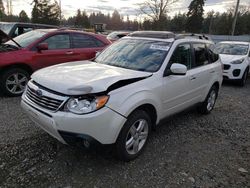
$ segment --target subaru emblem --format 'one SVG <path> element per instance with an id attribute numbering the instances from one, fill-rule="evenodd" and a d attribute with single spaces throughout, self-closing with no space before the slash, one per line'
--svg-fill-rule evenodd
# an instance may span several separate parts
<path id="1" fill-rule="evenodd" d="M 38 95 L 36 96 L 42 97 L 43 94 L 41 90 L 39 89 L 34 92 Z"/>

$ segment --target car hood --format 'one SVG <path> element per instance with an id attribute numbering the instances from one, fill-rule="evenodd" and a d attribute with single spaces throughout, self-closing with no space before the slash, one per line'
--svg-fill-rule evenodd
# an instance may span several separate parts
<path id="1" fill-rule="evenodd" d="M 110 88 L 116 89 L 118 88 L 151 76 L 153 74 L 147 72 L 137 71 L 116 67 L 103 64 L 96 63 L 89 61 L 78 61 L 76 62 L 71 62 L 45 68 L 38 71 L 34 73 L 31 77 L 33 81 L 44 87 L 63 94 L 70 95 L 81 95 L 91 93 L 98 93 L 112 90 Z"/>
<path id="2" fill-rule="evenodd" d="M 246 55 L 232 55 L 224 54 L 220 54 L 220 57 L 223 64 L 229 64 L 230 62 L 238 60 L 246 57 Z"/>
<path id="3" fill-rule="evenodd" d="M 0 29 L 0 44 L 2 44 L 2 43 L 7 41 L 8 40 L 12 40 L 20 49 L 21 47 L 21 45 L 16 42 L 12 37 L 8 36 L 5 32 Z"/>

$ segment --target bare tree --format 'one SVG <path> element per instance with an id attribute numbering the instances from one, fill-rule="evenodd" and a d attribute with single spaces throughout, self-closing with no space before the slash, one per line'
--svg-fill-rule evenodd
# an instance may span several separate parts
<path id="1" fill-rule="evenodd" d="M 151 18 L 154 22 L 158 22 L 164 18 L 166 17 L 166 13 L 167 13 L 171 5 L 179 1 L 180 0 L 146 0 L 142 3 L 138 3 L 139 7 L 141 13 L 146 15 Z"/>

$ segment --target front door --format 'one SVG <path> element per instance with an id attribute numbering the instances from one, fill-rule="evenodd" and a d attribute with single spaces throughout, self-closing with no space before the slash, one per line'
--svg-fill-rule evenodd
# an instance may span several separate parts
<path id="1" fill-rule="evenodd" d="M 195 70 L 193 60 L 191 44 L 185 43 L 177 46 L 168 64 L 167 69 L 174 63 L 184 64 L 188 68 L 186 75 L 173 75 L 167 76 L 163 78 L 163 85 L 164 85 L 162 102 L 163 100 L 163 105 L 164 117 L 180 111 L 198 102 L 200 97 L 198 93 L 199 87 L 197 80 L 198 74 L 197 70 Z"/>
<path id="2" fill-rule="evenodd" d="M 33 56 L 33 60 L 39 69 L 40 68 L 50 66 L 61 63 L 68 62 L 76 60 L 75 55 L 73 51 L 73 49 L 71 49 L 70 40 L 69 34 L 58 34 L 51 36 L 46 39 L 40 43 L 48 43 L 48 50 L 44 50 L 40 52 L 35 52 L 35 55 Z"/>

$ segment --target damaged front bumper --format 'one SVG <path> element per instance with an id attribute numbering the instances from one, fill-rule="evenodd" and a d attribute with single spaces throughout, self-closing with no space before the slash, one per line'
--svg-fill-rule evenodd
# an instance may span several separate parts
<path id="1" fill-rule="evenodd" d="M 126 120 L 126 118 L 107 107 L 105 107 L 99 110 L 89 114 L 81 115 L 73 114 L 69 112 L 58 111 L 56 112 L 51 112 L 40 107 L 34 104 L 30 101 L 23 95 L 21 103 L 22 108 L 24 109 L 32 121 L 36 123 L 40 127 L 52 136 L 61 142 L 65 144 L 71 144 L 68 138 L 72 137 L 81 138 L 89 138 L 86 140 L 94 140 L 102 144 L 111 144 L 115 143 L 120 131 Z"/>

